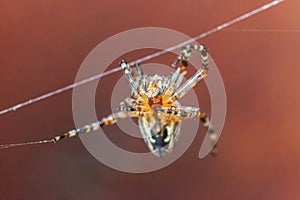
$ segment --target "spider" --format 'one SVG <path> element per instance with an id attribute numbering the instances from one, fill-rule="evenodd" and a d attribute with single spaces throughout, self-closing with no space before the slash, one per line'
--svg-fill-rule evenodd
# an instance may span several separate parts
<path id="1" fill-rule="evenodd" d="M 212 155 L 216 154 L 216 142 L 217 136 L 211 124 L 207 115 L 198 108 L 194 107 L 183 106 L 177 101 L 181 98 L 193 88 L 199 81 L 207 76 L 209 68 L 209 58 L 206 46 L 195 44 L 189 44 L 184 47 L 172 65 L 173 67 L 177 67 L 175 72 L 170 76 L 163 76 L 156 74 L 152 76 L 145 75 L 139 64 L 135 63 L 133 71 L 124 59 L 120 62 L 120 66 L 124 72 L 128 80 L 131 87 L 131 96 L 126 98 L 120 103 L 118 111 L 96 122 L 77 129 L 72 130 L 52 138 L 53 142 L 57 142 L 65 138 L 70 138 L 80 134 L 86 133 L 97 130 L 101 127 L 114 124 L 117 120 L 134 117 L 138 118 L 139 129 L 150 151 L 155 155 L 159 157 L 165 156 L 172 151 L 180 133 L 180 128 L 183 120 L 199 117 L 204 127 L 208 129 L 209 137 L 213 146 Z M 188 64 L 191 54 L 193 50 L 200 51 L 201 57 L 202 67 L 192 76 L 188 80 L 182 84 L 183 79 L 187 72 Z"/>

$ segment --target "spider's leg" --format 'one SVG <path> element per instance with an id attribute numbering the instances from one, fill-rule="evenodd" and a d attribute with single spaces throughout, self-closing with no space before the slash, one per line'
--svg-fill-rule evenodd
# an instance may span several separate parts
<path id="1" fill-rule="evenodd" d="M 171 83 L 174 83 L 176 88 L 178 88 L 187 72 L 188 65 L 188 61 L 182 58 L 185 54 L 189 54 L 189 56 L 191 52 L 191 48 L 188 48 L 188 46 L 184 49 L 183 49 L 179 55 L 173 63 L 172 66 L 175 67 L 177 66 L 177 68 L 175 72 L 172 76 L 171 79 Z"/>
<path id="2" fill-rule="evenodd" d="M 187 72 L 188 64 L 188 59 L 190 56 L 192 50 L 190 47 L 190 45 L 187 45 L 180 53 L 173 63 L 172 65 L 174 68 L 177 67 L 170 80 L 171 80 L 167 91 L 166 92 L 167 95 L 170 94 L 172 95 L 177 88 L 178 88 Z"/>
<path id="3" fill-rule="evenodd" d="M 207 113 L 201 112 L 199 110 L 199 115 L 198 115 L 204 127 L 208 129 L 209 138 L 211 142 L 213 148 L 211 152 L 211 153 L 214 157 L 217 153 L 217 134 L 216 134 L 214 129 L 213 128 L 211 123 L 210 122 L 209 117 L 205 114 Z"/>
<path id="4" fill-rule="evenodd" d="M 135 63 L 134 66 L 136 70 L 137 74 L 136 72 L 136 78 L 137 88 L 141 91 L 139 92 L 143 94 L 144 93 L 145 93 L 146 88 L 144 76 L 144 73 L 142 69 L 139 64 L 140 63 Z"/>
<path id="5" fill-rule="evenodd" d="M 132 92 L 136 97 L 140 96 L 140 95 L 137 89 L 138 89 L 138 87 L 136 83 L 136 80 L 134 79 L 132 70 L 125 60 L 122 60 L 120 63 L 120 67 L 123 69 L 126 76 L 129 81 L 129 82 L 131 86 Z"/>
<path id="6" fill-rule="evenodd" d="M 190 78 L 180 87 L 176 90 L 172 97 L 171 97 L 173 101 L 181 98 L 187 93 L 201 80 L 207 76 L 208 70 L 204 69 L 200 69 Z"/>
<path id="7" fill-rule="evenodd" d="M 168 97 L 172 96 L 176 90 L 180 85 L 183 79 L 187 72 L 187 62 L 186 65 L 182 65 L 176 69 L 176 70 L 173 74 L 170 80 L 165 87 L 166 88 L 167 88 L 164 94 Z"/>
<path id="8" fill-rule="evenodd" d="M 185 64 L 187 65 L 182 65 L 176 69 L 176 70 L 172 76 L 171 79 L 171 83 L 173 83 L 176 85 L 176 89 L 179 86 L 182 81 L 184 76 L 186 75 L 187 71 L 187 66 L 189 65 Z"/>
<path id="9" fill-rule="evenodd" d="M 181 119 L 189 119 L 197 117 L 199 117 L 201 122 L 202 122 L 203 127 L 205 127 L 208 131 L 209 137 L 213 148 L 211 152 L 212 156 L 216 155 L 217 149 L 217 135 L 214 130 L 212 124 L 211 124 L 208 116 L 203 112 L 201 112 L 199 108 L 193 107 L 181 106 L 183 107 L 179 107 L 159 108 L 158 109 L 159 112 L 163 112 L 170 115 L 181 117 Z"/>
<path id="10" fill-rule="evenodd" d="M 157 111 L 160 112 L 164 112 L 166 114 L 181 117 L 181 119 L 190 119 L 196 117 L 198 117 L 200 108 L 195 107 L 182 106 L 178 107 L 163 107 L 157 108 Z"/>
<path id="11" fill-rule="evenodd" d="M 107 117 L 104 118 L 99 121 L 86 125 L 80 128 L 71 130 L 60 135 L 58 135 L 50 139 L 46 139 L 37 141 L 33 141 L 22 143 L 10 144 L 0 145 L 0 149 L 4 149 L 21 146 L 37 144 L 51 143 L 55 143 L 65 138 L 71 138 L 77 136 L 77 135 L 87 133 L 98 130 L 100 127 L 108 125 L 114 124 L 117 120 L 132 117 L 138 117 L 151 116 L 152 112 L 146 107 L 142 105 L 136 105 L 135 103 L 135 99 L 129 98 L 128 98 L 123 101 L 122 106 L 120 103 L 120 108 L 121 110 L 119 112 L 113 113 Z"/>
<path id="12" fill-rule="evenodd" d="M 134 117 L 136 116 L 134 112 L 122 111 L 118 111 L 120 112 L 113 113 L 111 114 L 107 117 L 102 118 L 101 120 L 84 126 L 80 128 L 71 130 L 61 135 L 56 136 L 53 138 L 54 142 L 57 142 L 65 138 L 70 138 L 78 135 L 81 134 L 87 133 L 98 130 L 101 127 L 108 125 L 114 124 L 118 119 L 122 119 L 130 117 Z"/>
<path id="13" fill-rule="evenodd" d="M 134 108 L 136 107 L 136 99 L 130 97 L 126 97 L 128 98 L 125 98 L 125 100 L 121 101 L 119 105 L 119 110 L 122 111 L 130 111 Z"/>
<path id="14" fill-rule="evenodd" d="M 137 105 L 133 102 L 131 102 L 135 100 L 131 98 L 127 98 L 122 102 L 120 104 L 120 111 L 111 114 L 107 117 L 102 118 L 101 120 L 88 125 L 86 125 L 80 128 L 71 130 L 61 135 L 59 135 L 53 138 L 53 142 L 57 142 L 64 138 L 70 138 L 76 136 L 80 134 L 88 133 L 99 129 L 101 127 L 114 124 L 117 120 L 122 119 L 133 117 L 143 117 L 149 115 L 151 115 L 151 112 L 146 108 L 142 105 Z"/>
<path id="15" fill-rule="evenodd" d="M 135 63 L 134 65 L 137 72 L 137 74 L 138 78 L 142 78 L 144 75 L 144 73 L 142 69 L 139 64 L 140 63 Z"/>
<path id="16" fill-rule="evenodd" d="M 201 68 L 181 86 L 177 89 L 174 93 L 167 101 L 173 102 L 178 99 L 182 97 L 188 92 L 202 79 L 207 76 L 208 70 L 209 57 L 208 54 L 207 49 L 202 45 L 187 45 L 183 50 L 178 59 L 183 63 L 188 63 L 189 58 L 190 60 L 191 52 L 192 50 L 196 50 L 200 51 L 201 54 L 202 68 Z"/>
<path id="17" fill-rule="evenodd" d="M 145 105 L 144 102 L 140 102 L 136 99 L 134 98 L 128 97 L 124 99 L 126 100 L 121 101 L 119 105 L 119 110 L 122 111 L 135 112 L 135 117 L 139 117 L 148 116 L 152 114 L 150 107 Z"/>

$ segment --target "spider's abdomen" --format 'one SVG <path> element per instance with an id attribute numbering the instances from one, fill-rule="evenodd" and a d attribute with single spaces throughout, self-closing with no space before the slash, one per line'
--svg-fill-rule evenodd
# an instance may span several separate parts
<path id="1" fill-rule="evenodd" d="M 165 156 L 172 151 L 177 140 L 180 130 L 181 125 L 181 121 L 173 121 L 166 124 L 162 124 L 159 118 L 152 116 L 153 117 L 145 118 L 139 118 L 139 126 L 140 130 L 145 142 L 152 153 L 159 157 Z"/>

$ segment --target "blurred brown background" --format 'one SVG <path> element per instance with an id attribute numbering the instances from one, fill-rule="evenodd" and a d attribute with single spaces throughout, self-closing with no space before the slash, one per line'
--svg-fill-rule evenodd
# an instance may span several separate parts
<path id="1" fill-rule="evenodd" d="M 0 199 L 195 199 L 300 199 L 300 129 L 298 124 L 300 92 L 298 86 L 300 70 L 299 64 L 300 32 L 283 30 L 300 30 L 299 0 L 287 0 L 286 2 L 199 41 L 209 47 L 210 52 L 221 72 L 225 83 L 228 101 L 228 111 L 225 125 L 219 144 L 219 156 L 215 159 L 208 157 L 202 160 L 197 157 L 199 148 L 202 142 L 205 130 L 200 128 L 196 139 L 186 153 L 173 164 L 161 170 L 145 174 L 129 174 L 116 171 L 105 166 L 92 157 L 77 138 L 57 144 L 38 145 L 0 151 Z M 262 5 L 270 1 L 242 1 L 236 0 L 218 1 L 214 0 L 162 1 L 76 1 L 10 1 L 0 0 L 0 68 L 1 72 L 0 85 L 0 110 L 28 99 L 72 83 L 83 60 L 94 47 L 107 38 L 122 31 L 139 27 L 151 26 L 170 28 L 194 36 Z M 0 144 L 48 138 L 74 127 L 72 115 L 72 91 L 64 93 L 0 117 Z M 111 112 L 109 105 L 111 90 L 99 86 L 96 105 L 99 116 L 104 116 Z M 142 140 L 126 138 L 114 127 L 106 127 L 106 132 L 114 133 L 111 139 L 143 151 L 147 150 Z M 204 83 L 195 88 L 201 93 L 200 105 L 209 112 L 210 100 Z M 123 73 L 116 73 L 103 80 L 102 84 L 112 85 Z M 147 54 L 140 53 L 127 55 L 126 60 L 133 60 Z M 235 29 L 282 30 L 273 32 L 267 31 L 244 32 Z M 157 60 L 165 63 L 172 62 L 174 57 L 163 56 Z"/>

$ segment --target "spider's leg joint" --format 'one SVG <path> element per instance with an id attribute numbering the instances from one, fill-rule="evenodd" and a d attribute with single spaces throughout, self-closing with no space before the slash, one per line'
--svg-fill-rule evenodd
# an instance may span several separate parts
<path id="1" fill-rule="evenodd" d="M 123 71 L 124 70 L 125 70 L 129 68 L 130 67 L 128 63 L 127 64 L 126 60 L 122 60 L 120 61 L 120 65 Z"/>

